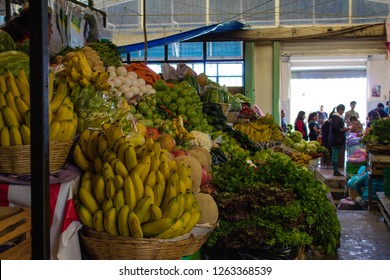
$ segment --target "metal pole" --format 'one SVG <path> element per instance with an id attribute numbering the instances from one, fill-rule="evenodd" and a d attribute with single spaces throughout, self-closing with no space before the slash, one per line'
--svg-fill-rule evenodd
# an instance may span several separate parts
<path id="1" fill-rule="evenodd" d="M 12 17 L 11 12 L 11 0 L 6 0 L 5 3 L 5 15 L 6 13 L 5 21 L 6 23 L 10 21 Z"/>
<path id="2" fill-rule="evenodd" d="M 49 60 L 48 19 L 48 4 L 47 0 L 30 1 L 30 10 L 31 14 L 30 21 L 30 86 L 33 97 L 31 100 L 31 190 L 32 230 L 32 258 L 38 260 L 50 259 L 50 223 L 49 182 L 49 149 L 48 98 L 48 64 Z"/>

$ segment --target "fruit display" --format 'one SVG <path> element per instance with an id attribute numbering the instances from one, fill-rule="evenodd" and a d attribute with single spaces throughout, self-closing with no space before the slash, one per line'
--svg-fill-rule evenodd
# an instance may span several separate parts
<path id="1" fill-rule="evenodd" d="M 139 78 L 144 80 L 147 85 L 152 85 L 156 82 L 162 78 L 157 74 L 143 62 L 133 62 L 126 66 L 128 72 L 133 73 Z"/>
<path id="2" fill-rule="evenodd" d="M 63 56 L 61 55 L 57 55 L 55 61 L 56 64 L 68 64 L 76 54 L 77 51 L 81 51 L 84 55 L 89 65 L 93 71 L 103 72 L 107 71 L 98 53 L 92 48 L 88 46 L 84 46 L 84 47 L 78 50 L 71 50 L 67 52 Z"/>
<path id="3" fill-rule="evenodd" d="M 110 88 L 110 84 L 107 83 L 109 76 L 108 72 L 104 71 L 97 70 L 93 70 L 89 64 L 86 55 L 81 51 L 76 51 L 69 61 L 63 65 L 66 67 L 61 71 L 59 73 L 60 76 L 65 78 L 68 84 L 69 88 L 73 89 L 77 84 L 81 85 L 83 87 L 93 84 L 96 89 L 102 90 L 106 90 Z"/>
<path id="4" fill-rule="evenodd" d="M 232 137 L 228 134 L 223 133 L 222 131 L 218 131 L 218 132 L 213 133 L 214 142 L 218 144 L 220 148 L 229 158 L 238 157 L 245 157 L 249 155 L 249 150 L 246 150 L 239 145 L 236 139 Z"/>
<path id="5" fill-rule="evenodd" d="M 201 214 L 193 190 L 192 171 L 184 160 L 170 158 L 167 150 L 162 149 L 159 143 L 148 137 L 144 143 L 137 143 L 123 134 L 120 122 L 105 124 L 101 130 L 90 131 L 86 130 L 82 132 L 74 150 L 74 158 L 77 165 L 84 171 L 79 191 L 79 202 L 76 207 L 78 215 L 83 225 L 93 228 L 97 231 L 105 231 L 112 235 L 130 236 L 136 238 L 149 237 L 165 239 L 175 237 L 190 232 L 199 220 Z"/>
<path id="6" fill-rule="evenodd" d="M 265 114 L 267 115 L 260 117 L 256 120 L 246 122 L 238 123 L 234 125 L 234 129 L 238 130 L 248 135 L 250 139 L 256 142 L 266 142 L 275 141 L 279 142 L 283 140 L 283 135 L 279 125 L 275 123 L 273 116 L 269 114 Z"/>
<path id="7" fill-rule="evenodd" d="M 289 153 L 289 155 L 294 163 L 295 163 L 300 166 L 307 166 L 312 158 L 311 156 L 305 153 L 299 152 L 291 152 L 293 153 Z"/>

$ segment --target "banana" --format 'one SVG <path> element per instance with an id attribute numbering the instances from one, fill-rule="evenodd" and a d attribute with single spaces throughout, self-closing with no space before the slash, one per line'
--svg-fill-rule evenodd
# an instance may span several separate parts
<path id="1" fill-rule="evenodd" d="M 136 238 L 143 238 L 143 233 L 142 229 L 141 224 L 137 216 L 134 211 L 130 211 L 128 219 L 129 228 L 130 232 L 130 236 Z"/>
<path id="2" fill-rule="evenodd" d="M 62 141 L 63 142 L 65 143 L 70 141 L 74 139 L 73 138 L 75 134 L 75 125 L 73 121 L 71 120 L 65 120 L 61 122 L 67 122 L 65 134 L 63 134 Z"/>
<path id="3" fill-rule="evenodd" d="M 157 154 L 153 154 L 151 157 L 151 171 L 155 172 L 155 171 L 159 170 L 160 165 L 161 163 L 158 155 Z"/>
<path id="4" fill-rule="evenodd" d="M 92 82 L 95 82 L 93 83 L 107 82 L 107 81 L 109 77 L 109 74 L 106 70 L 105 72 L 101 72 L 98 76 L 96 80 Z M 99 73 L 100 72 L 96 71 L 97 72 Z"/>
<path id="5" fill-rule="evenodd" d="M 187 186 L 185 182 L 183 180 L 179 179 L 178 182 L 177 189 L 178 187 L 178 192 L 182 192 L 184 194 L 187 190 Z"/>
<path id="6" fill-rule="evenodd" d="M 167 183 L 175 186 L 177 190 L 177 194 L 180 190 L 179 183 L 179 178 L 176 172 L 177 171 L 175 171 L 171 173 L 169 178 L 168 179 Z"/>
<path id="7" fill-rule="evenodd" d="M 2 107 L 6 105 L 7 105 L 5 98 L 5 93 L 0 93 L 0 107 Z M 1 78 L 1 74 L 0 76 Z"/>
<path id="8" fill-rule="evenodd" d="M 88 210 L 92 215 L 100 208 L 98 203 L 92 193 L 86 188 L 80 188 L 79 191 L 79 195 L 80 199 L 83 204 Z"/>
<path id="9" fill-rule="evenodd" d="M 100 174 L 98 174 L 93 185 L 94 190 L 93 190 L 95 197 L 98 202 L 102 204 L 106 197 L 105 183 L 102 175 Z"/>
<path id="10" fill-rule="evenodd" d="M 133 171 L 130 176 L 134 186 L 136 200 L 137 204 L 144 196 L 144 186 L 142 180 L 138 174 Z"/>
<path id="11" fill-rule="evenodd" d="M 163 216 L 161 217 L 165 218 L 168 217 L 172 217 L 177 218 L 178 216 L 179 206 L 178 199 L 177 197 L 173 197 L 168 203 L 168 204 L 165 209 L 161 209 L 162 211 Z"/>
<path id="12" fill-rule="evenodd" d="M 129 174 L 128 170 L 127 169 L 123 163 L 119 160 L 115 163 L 115 173 L 119 175 L 123 178 L 126 178 Z"/>
<path id="13" fill-rule="evenodd" d="M 86 188 L 89 192 L 93 193 L 92 186 L 92 180 L 90 179 L 82 179 L 81 183 L 80 188 Z"/>
<path id="14" fill-rule="evenodd" d="M 23 123 L 20 127 L 20 131 L 22 139 L 22 141 L 23 145 L 27 145 L 31 143 L 31 137 L 30 128 L 24 124 Z"/>
<path id="15" fill-rule="evenodd" d="M 111 198 L 105 198 L 105 199 L 102 204 L 102 207 L 103 213 L 106 213 L 107 209 L 108 211 L 109 209 L 114 207 L 114 206 L 113 202 Z"/>
<path id="16" fill-rule="evenodd" d="M 177 191 L 176 186 L 172 185 L 173 184 L 168 184 L 166 187 L 163 199 L 160 206 L 161 210 L 164 212 L 168 205 L 169 201 L 173 198 L 177 196 Z"/>
<path id="17" fill-rule="evenodd" d="M 138 160 L 137 159 L 135 150 L 134 145 L 129 145 L 125 152 L 125 160 L 124 162 L 128 171 L 131 173 L 138 164 Z"/>
<path id="18" fill-rule="evenodd" d="M 0 131 L 4 126 L 5 128 L 6 124 L 4 120 L 2 112 L 0 110 Z"/>
<path id="19" fill-rule="evenodd" d="M 76 67 L 72 67 L 70 72 L 70 76 L 74 82 L 77 82 L 82 78 L 80 73 Z"/>
<path id="20" fill-rule="evenodd" d="M 90 160 L 93 161 L 96 156 L 98 156 L 98 144 L 99 144 L 98 140 L 101 134 L 99 130 L 93 130 L 90 135 L 87 145 L 87 155 Z"/>
<path id="21" fill-rule="evenodd" d="M 186 210 L 181 217 L 183 220 L 183 228 L 187 227 L 189 224 L 191 220 L 191 212 L 188 210 Z"/>
<path id="22" fill-rule="evenodd" d="M 177 166 L 176 160 L 169 160 L 167 161 L 169 168 L 170 172 L 174 172 L 172 171 L 176 170 L 176 166 Z"/>
<path id="23" fill-rule="evenodd" d="M 121 162 L 125 164 L 125 155 L 126 151 L 130 144 L 128 143 L 130 142 L 124 141 L 118 146 L 117 151 L 118 157 Z M 116 143 L 118 142 L 120 138 L 119 138 Z M 114 148 L 115 150 L 115 145 Z M 126 168 L 127 170 L 127 167 Z"/>
<path id="24" fill-rule="evenodd" d="M 29 108 L 26 104 L 22 99 L 20 96 L 15 96 L 15 98 L 14 98 L 16 106 L 22 118 L 22 116 L 23 116 L 25 112 L 29 110 Z"/>
<path id="25" fill-rule="evenodd" d="M 151 204 L 151 198 L 150 196 L 146 196 L 139 201 L 134 209 L 134 211 L 138 218 L 141 224 L 143 222 L 146 215 L 149 210 Z"/>
<path id="26" fill-rule="evenodd" d="M 176 219 L 172 217 L 167 217 L 169 218 L 163 218 L 158 220 L 145 223 L 142 226 L 142 230 L 145 237 L 153 237 L 170 228 L 176 223 Z"/>
<path id="27" fill-rule="evenodd" d="M 184 193 L 185 206 L 185 210 L 191 210 L 194 204 L 195 198 L 192 192 L 193 191 L 186 191 L 185 195 Z"/>
<path id="28" fill-rule="evenodd" d="M 74 149 L 73 156 L 74 160 L 78 167 L 84 171 L 93 170 L 93 164 L 87 159 L 83 153 L 79 144 L 76 144 Z"/>
<path id="29" fill-rule="evenodd" d="M 129 223 L 128 224 L 129 218 L 130 209 L 129 205 L 125 204 L 121 209 L 118 215 L 118 230 L 120 235 L 123 236 L 130 236 Z"/>
<path id="30" fill-rule="evenodd" d="M 69 120 L 73 118 L 69 116 L 68 111 L 69 111 L 67 106 L 63 104 L 62 103 L 56 112 L 55 113 L 53 118 L 52 116 L 52 121 L 58 121 L 60 122 L 64 120 Z"/>
<path id="31" fill-rule="evenodd" d="M 184 181 L 186 186 L 186 190 L 188 190 L 192 191 L 192 187 L 193 185 L 191 175 L 189 175 L 185 181 Z"/>
<path id="32" fill-rule="evenodd" d="M 156 184 L 159 183 L 163 186 L 163 187 L 165 191 L 166 182 L 165 178 L 161 171 L 160 170 L 156 170 L 155 173 L 156 180 Z"/>
<path id="33" fill-rule="evenodd" d="M 13 126 L 10 126 L 9 129 L 10 138 L 11 142 L 11 146 L 16 145 L 23 145 L 22 138 L 20 131 L 17 127 Z"/>
<path id="34" fill-rule="evenodd" d="M 101 157 L 97 156 L 96 158 L 95 156 L 94 163 L 94 167 L 96 172 L 102 172 L 103 168 L 103 161 Z"/>
<path id="35" fill-rule="evenodd" d="M 114 177 L 110 178 L 106 181 L 106 197 L 111 199 L 115 199 L 114 198 L 116 192 L 114 180 Z"/>
<path id="36" fill-rule="evenodd" d="M 93 228 L 98 232 L 103 232 L 104 230 L 104 222 L 103 224 L 104 216 L 103 211 L 104 210 L 100 209 L 98 211 L 97 210 L 93 216 Z"/>
<path id="37" fill-rule="evenodd" d="M 7 91 L 7 87 L 4 75 L 0 75 L 0 93 L 4 93 L 3 94 Z"/>
<path id="38" fill-rule="evenodd" d="M 9 108 L 11 109 L 15 116 L 19 124 L 21 124 L 23 122 L 23 118 L 18 109 L 15 103 L 14 97 L 10 92 L 6 92 L 5 95 L 6 102 Z"/>
<path id="39" fill-rule="evenodd" d="M 172 238 L 176 236 L 179 236 L 180 234 L 183 230 L 183 219 L 181 218 L 179 219 L 177 219 L 174 225 L 173 225 L 168 229 L 154 236 L 155 238 L 166 239 Z"/>
<path id="40" fill-rule="evenodd" d="M 168 179 L 170 175 L 170 169 L 168 164 L 167 161 L 161 161 L 160 167 L 159 169 L 160 171 L 163 175 L 165 179 L 165 180 L 169 180 Z"/>
<path id="41" fill-rule="evenodd" d="M 10 70 L 8 70 L 3 74 L 5 75 L 5 79 L 8 91 L 12 94 L 13 98 L 15 96 L 20 96 L 19 90 L 16 84 L 14 75 L 12 73 Z"/>
<path id="42" fill-rule="evenodd" d="M 147 152 L 151 152 L 153 149 L 154 141 L 153 139 L 149 137 L 150 138 L 146 138 L 145 143 L 144 145 Z"/>
<path id="43" fill-rule="evenodd" d="M 124 180 L 120 175 L 116 174 L 115 174 L 114 178 L 114 182 L 116 191 L 121 190 L 125 189 L 124 188 Z"/>
<path id="44" fill-rule="evenodd" d="M 179 179 L 185 180 L 188 176 L 188 169 L 186 164 L 182 158 L 177 164 L 176 171 L 176 172 L 178 175 Z"/>
<path id="45" fill-rule="evenodd" d="M 108 163 L 108 162 L 112 161 L 112 160 L 117 158 L 117 154 L 109 148 L 108 149 L 104 151 L 103 156 L 102 154 L 103 161 Z"/>
<path id="46" fill-rule="evenodd" d="M 89 212 L 85 206 L 80 203 L 79 202 L 76 206 L 76 210 L 78 217 L 82 224 L 88 227 L 93 228 L 94 228 L 93 219 L 93 215 Z"/>
<path id="47" fill-rule="evenodd" d="M 133 210 L 135 208 L 136 204 L 136 197 L 135 188 L 132 180 L 130 175 L 126 177 L 124 181 L 124 187 L 125 203 L 129 205 L 130 209 L 131 210 Z"/>
<path id="48" fill-rule="evenodd" d="M 84 154 L 87 154 L 87 146 L 91 132 L 89 129 L 86 129 L 81 132 L 78 142 L 81 147 L 82 150 Z"/>
<path id="49" fill-rule="evenodd" d="M 99 139 L 98 151 L 100 156 L 102 157 L 104 152 L 107 150 L 108 146 L 107 140 L 104 136 Z"/>
<path id="50" fill-rule="evenodd" d="M 59 136 L 61 126 L 59 122 L 57 121 L 50 123 L 49 132 L 49 137 L 50 141 L 54 141 L 57 140 L 58 134 Z"/>
<path id="51" fill-rule="evenodd" d="M 126 142 L 126 137 L 124 136 L 122 136 L 118 138 L 115 142 L 113 148 L 114 151 L 119 154 L 118 152 L 119 148 L 122 143 Z M 119 156 L 117 157 L 121 158 Z"/>
<path id="52" fill-rule="evenodd" d="M 162 217 L 162 212 L 160 208 L 154 204 L 151 204 L 149 210 L 149 211 L 151 215 L 151 216 L 149 221 L 156 221 L 161 219 Z"/>
<path id="53" fill-rule="evenodd" d="M 182 192 L 180 192 L 177 197 L 178 203 L 178 210 L 176 218 L 177 217 L 181 217 L 186 209 L 186 207 L 184 195 Z"/>
<path id="54" fill-rule="evenodd" d="M 116 124 L 110 124 L 112 125 L 108 128 L 107 135 L 107 139 L 109 148 L 113 148 L 116 140 L 124 135 L 123 134 L 122 128 L 120 123 Z"/>
<path id="55" fill-rule="evenodd" d="M 99 77 L 99 75 L 103 72 L 98 71 L 94 71 L 92 74 L 92 79 L 90 80 L 94 83 L 96 83 Z"/>
<path id="56" fill-rule="evenodd" d="M 115 210 L 117 214 L 118 215 L 120 211 L 125 204 L 124 191 L 122 190 L 117 190 L 115 194 L 113 199 Z"/>
<path id="57" fill-rule="evenodd" d="M 153 188 L 154 198 L 154 204 L 159 207 L 160 207 L 162 200 L 164 195 L 165 189 L 163 185 L 157 182 Z"/>
<path id="58" fill-rule="evenodd" d="M 151 170 L 148 175 L 144 183 L 145 188 L 147 186 L 153 187 L 156 183 L 156 177 L 155 172 Z"/>
<path id="59" fill-rule="evenodd" d="M 196 225 L 199 220 L 200 216 L 200 211 L 198 209 L 194 208 L 190 211 L 191 213 L 191 218 L 187 225 L 184 228 L 183 234 L 190 232 L 195 225 Z"/>
<path id="60" fill-rule="evenodd" d="M 143 183 L 144 183 L 150 171 L 150 169 L 151 157 L 148 155 L 146 155 L 142 160 L 140 164 L 137 165 L 133 171 L 133 173 L 137 173 L 141 179 Z"/>
<path id="61" fill-rule="evenodd" d="M 82 87 L 86 87 L 91 85 L 91 82 L 85 78 L 83 78 L 78 81 L 78 82 Z"/>
<path id="62" fill-rule="evenodd" d="M 107 184 L 109 179 L 113 179 L 115 175 L 113 170 L 112 169 L 111 165 L 107 162 L 104 162 L 103 167 L 103 177 L 106 184 Z"/>
<path id="63" fill-rule="evenodd" d="M 1 129 L 0 141 L 1 147 L 7 147 L 11 145 L 9 130 L 10 129 L 6 126 Z"/>
<path id="64" fill-rule="evenodd" d="M 104 214 L 104 228 L 106 232 L 112 235 L 117 236 L 118 234 L 116 212 L 114 207 L 109 208 Z"/>
<path id="65" fill-rule="evenodd" d="M 154 194 L 153 187 L 149 185 L 145 185 L 144 197 L 149 196 L 151 199 L 151 204 L 155 203 L 154 202 Z"/>
<path id="66" fill-rule="evenodd" d="M 30 95 L 30 87 L 29 82 L 24 80 L 24 79 L 19 76 L 18 75 L 15 79 L 15 82 L 19 92 L 20 96 L 25 96 L 25 97 Z"/>
<path id="67" fill-rule="evenodd" d="M 64 99 L 67 95 L 68 94 L 68 90 L 66 81 L 62 81 L 64 80 L 60 81 L 55 94 L 52 99 L 50 103 L 51 108 L 53 112 L 56 112 L 61 105 Z"/>
<path id="68" fill-rule="evenodd" d="M 57 139 L 56 140 L 60 142 L 64 142 L 65 136 L 67 135 L 68 129 L 68 121 L 63 121 L 59 122 L 60 124 L 60 130 L 57 136 Z"/>
<path id="69" fill-rule="evenodd" d="M 161 153 L 161 144 L 157 141 L 156 140 L 153 144 L 153 150 L 152 148 L 153 152 L 157 155 L 160 155 Z"/>

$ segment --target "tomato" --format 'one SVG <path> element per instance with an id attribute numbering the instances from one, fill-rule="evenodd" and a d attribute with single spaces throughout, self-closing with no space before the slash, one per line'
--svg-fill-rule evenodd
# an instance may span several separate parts
<path id="1" fill-rule="evenodd" d="M 160 134 L 157 128 L 154 128 L 150 127 L 152 128 L 147 128 L 147 132 L 146 133 L 145 138 L 150 138 L 154 140 L 155 141 L 157 141 Z"/>

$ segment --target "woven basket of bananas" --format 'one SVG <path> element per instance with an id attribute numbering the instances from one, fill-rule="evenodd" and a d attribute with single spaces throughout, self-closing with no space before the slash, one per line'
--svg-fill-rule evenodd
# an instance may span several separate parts
<path id="1" fill-rule="evenodd" d="M 0 147 L 0 173 L 13 174 L 21 175 L 22 174 L 31 174 L 30 155 L 30 145 L 12 145 L 14 146 Z M 50 142 L 49 148 L 50 156 L 50 173 L 55 173 L 61 170 L 64 166 L 67 160 L 70 151 L 74 143 L 73 139 L 72 141 L 66 142 L 58 142 L 56 141 Z"/>
<path id="2" fill-rule="evenodd" d="M 83 228 L 79 233 L 81 244 L 91 259 L 100 260 L 177 260 L 187 255 L 188 247 L 195 241 L 192 235 L 188 233 L 179 237 L 168 239 L 146 238 L 137 238 L 122 236 L 114 236 L 105 232 L 99 232 L 93 229 L 84 226 Z"/>

